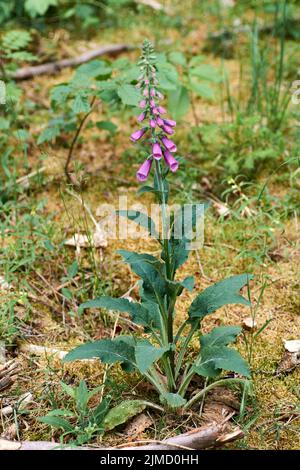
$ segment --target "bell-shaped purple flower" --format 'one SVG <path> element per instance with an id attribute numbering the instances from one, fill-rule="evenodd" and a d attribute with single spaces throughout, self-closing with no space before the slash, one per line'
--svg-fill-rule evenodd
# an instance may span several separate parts
<path id="1" fill-rule="evenodd" d="M 164 121 L 159 115 L 156 120 L 158 125 L 161 127 L 164 125 Z"/>
<path id="2" fill-rule="evenodd" d="M 149 122 L 151 128 L 154 129 L 156 126 L 156 121 L 154 119 L 150 119 Z"/>
<path id="3" fill-rule="evenodd" d="M 176 121 L 169 119 L 164 119 L 164 122 L 167 126 L 174 127 L 176 126 Z"/>
<path id="4" fill-rule="evenodd" d="M 177 151 L 177 147 L 176 146 L 171 140 L 164 136 L 164 137 L 161 138 L 162 142 L 167 150 L 170 152 L 175 152 Z"/>
<path id="5" fill-rule="evenodd" d="M 151 108 L 154 108 L 156 105 L 155 101 L 152 99 L 151 101 L 150 99 L 150 104 Z"/>
<path id="6" fill-rule="evenodd" d="M 154 97 L 156 93 L 155 94 L 155 89 L 151 89 L 150 92 L 150 96 L 153 97 Z"/>
<path id="7" fill-rule="evenodd" d="M 162 155 L 162 150 L 160 146 L 157 142 L 155 142 L 152 147 L 152 153 L 153 157 L 157 160 L 161 159 Z"/>
<path id="8" fill-rule="evenodd" d="M 146 128 L 142 128 L 137 130 L 131 134 L 130 139 L 133 142 L 137 142 L 145 133 L 146 132 Z"/>
<path id="9" fill-rule="evenodd" d="M 162 127 L 165 133 L 169 135 L 175 134 L 174 133 L 174 131 L 172 127 L 166 125 L 162 125 L 164 126 Z"/>
<path id="10" fill-rule="evenodd" d="M 158 115 L 159 113 L 158 109 L 155 107 L 152 109 L 153 114 Z"/>
<path id="11" fill-rule="evenodd" d="M 169 167 L 172 172 L 176 172 L 179 166 L 179 163 L 168 150 L 165 150 L 164 153 L 164 158 L 166 163 Z"/>
<path id="12" fill-rule="evenodd" d="M 143 112 L 137 117 L 137 121 L 140 122 L 142 122 L 145 118 L 146 117 L 146 113 L 144 112 Z"/>
<path id="13" fill-rule="evenodd" d="M 143 94 L 144 97 L 148 97 L 149 96 L 149 92 L 148 89 L 144 89 Z"/>
<path id="14" fill-rule="evenodd" d="M 142 182 L 147 180 L 149 174 L 151 169 L 152 161 L 153 160 L 148 159 L 143 162 L 136 174 L 137 179 Z"/>
<path id="15" fill-rule="evenodd" d="M 163 94 L 157 91 L 156 94 L 156 96 L 159 97 L 157 98 L 161 100 L 165 97 L 162 95 Z"/>
<path id="16" fill-rule="evenodd" d="M 141 102 L 140 100 L 139 106 L 142 110 L 143 109 L 146 107 L 146 100 L 142 100 Z"/>
<path id="17" fill-rule="evenodd" d="M 166 112 L 166 109 L 161 106 L 160 106 L 157 108 L 159 113 L 162 114 L 166 114 L 167 110 Z"/>

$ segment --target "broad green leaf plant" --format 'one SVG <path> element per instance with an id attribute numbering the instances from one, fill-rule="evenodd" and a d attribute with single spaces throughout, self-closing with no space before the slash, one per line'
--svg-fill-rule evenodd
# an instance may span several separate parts
<path id="1" fill-rule="evenodd" d="M 137 86 L 141 96 L 140 107 L 142 111 L 137 120 L 144 126 L 131 134 L 131 141 L 136 142 L 143 138 L 143 148 L 150 147 L 147 157 L 137 172 L 137 179 L 144 182 L 148 178 L 152 165 L 154 166 L 154 184 L 141 187 L 140 193 L 151 192 L 157 199 L 161 208 L 162 222 L 161 234 L 156 228 L 154 222 L 147 216 L 136 211 L 120 212 L 119 216 L 126 216 L 141 226 L 146 227 L 162 249 L 160 259 L 146 253 L 136 253 L 123 250 L 119 251 L 124 260 L 140 278 L 140 302 L 131 302 L 124 298 L 100 297 L 82 304 L 81 309 L 100 308 L 129 313 L 133 322 L 144 327 L 144 338 L 126 335 L 121 335 L 113 339 L 104 339 L 79 346 L 67 354 L 64 361 L 72 361 L 80 359 L 99 358 L 103 363 L 110 364 L 119 363 L 126 372 L 138 372 L 148 380 L 158 392 L 161 401 L 166 407 L 188 409 L 205 395 L 208 390 L 219 385 L 237 384 L 245 386 L 249 384 L 250 371 L 247 363 L 238 352 L 230 346 L 241 332 L 240 327 L 224 326 L 214 328 L 207 335 L 201 332 L 202 320 L 227 304 L 237 304 L 250 305 L 250 301 L 241 295 L 240 290 L 248 284 L 252 276 L 247 274 L 233 276 L 216 283 L 198 294 L 189 307 L 186 320 L 175 331 L 176 302 L 184 289 L 193 290 L 194 282 L 193 276 L 180 281 L 176 275 L 177 270 L 187 261 L 190 252 L 189 243 L 191 237 L 186 227 L 191 225 L 195 227 L 201 215 L 194 204 L 189 221 L 185 216 L 183 208 L 171 216 L 170 228 L 167 222 L 167 205 L 169 194 L 168 174 L 178 170 L 179 162 L 174 156 L 177 150 L 176 145 L 167 137 L 174 133 L 175 121 L 163 117 L 166 111 L 158 102 L 163 97 L 160 91 L 156 65 L 156 57 L 151 43 L 145 40 L 139 65 L 141 72 Z M 195 376 L 204 377 L 205 387 L 195 394 L 190 394 L 190 384 Z M 191 360 L 188 349 L 194 337 L 199 337 L 200 352 Z M 234 373 L 232 378 L 222 377 L 223 371 L 230 371 Z M 182 227 L 182 237 L 178 237 L 176 233 L 178 226 Z"/>
<path id="2" fill-rule="evenodd" d="M 97 436 L 102 435 L 107 431 L 109 431 L 122 424 L 141 412 L 148 406 L 159 409 L 159 407 L 143 400 L 125 400 L 120 404 L 110 408 L 111 396 L 103 397 L 101 393 L 103 386 L 96 387 L 92 390 L 89 390 L 85 381 L 81 380 L 78 386 L 71 386 L 63 382 L 60 382 L 61 387 L 65 394 L 72 400 L 68 407 L 60 408 L 51 410 L 48 414 L 38 419 L 41 422 L 63 432 L 61 435 L 61 443 L 67 436 L 68 440 L 68 444 L 79 445 L 86 443 Z M 90 408 L 89 401 L 99 393 L 101 394 L 101 398 L 96 406 Z"/>

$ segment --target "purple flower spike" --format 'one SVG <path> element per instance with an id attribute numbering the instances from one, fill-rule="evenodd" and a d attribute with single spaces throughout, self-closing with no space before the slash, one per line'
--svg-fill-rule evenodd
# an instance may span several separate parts
<path id="1" fill-rule="evenodd" d="M 137 120 L 138 122 L 142 122 L 145 118 L 146 114 L 143 112 L 138 116 Z"/>
<path id="2" fill-rule="evenodd" d="M 167 126 L 174 127 L 176 126 L 176 121 L 168 119 L 164 119 L 164 122 Z"/>
<path id="3" fill-rule="evenodd" d="M 171 140 L 166 137 L 162 137 L 162 142 L 167 150 L 170 152 L 175 152 L 177 151 L 177 147 L 176 146 Z"/>
<path id="4" fill-rule="evenodd" d="M 156 121 L 154 119 L 150 119 L 149 122 L 151 128 L 154 129 L 156 126 Z"/>
<path id="5" fill-rule="evenodd" d="M 160 146 L 157 142 L 153 144 L 152 151 L 153 157 L 157 160 L 161 159 L 162 155 L 162 151 Z"/>
<path id="6" fill-rule="evenodd" d="M 140 167 L 136 174 L 137 179 L 142 182 L 146 181 L 150 172 L 152 163 L 152 160 L 146 159 L 144 162 Z"/>
<path id="7" fill-rule="evenodd" d="M 141 102 L 140 100 L 139 107 L 142 109 L 146 107 L 146 100 L 142 100 Z"/>
<path id="8" fill-rule="evenodd" d="M 166 109 L 161 106 L 160 106 L 157 108 L 159 113 L 162 114 L 166 114 L 167 110 L 166 112 Z"/>
<path id="9" fill-rule="evenodd" d="M 146 129 L 144 128 L 137 130 L 131 134 L 130 139 L 131 141 L 136 142 L 143 136 L 146 131 Z"/>
<path id="10" fill-rule="evenodd" d="M 168 150 L 165 150 L 164 153 L 164 158 L 166 163 L 169 167 L 172 172 L 176 172 L 179 166 L 179 163 Z"/>
<path id="11" fill-rule="evenodd" d="M 166 134 L 170 135 L 174 134 L 174 131 L 172 127 L 165 125 L 163 125 L 163 129 Z"/>
<path id="12" fill-rule="evenodd" d="M 157 118 L 157 123 L 161 128 L 164 124 L 164 121 L 159 115 Z"/>

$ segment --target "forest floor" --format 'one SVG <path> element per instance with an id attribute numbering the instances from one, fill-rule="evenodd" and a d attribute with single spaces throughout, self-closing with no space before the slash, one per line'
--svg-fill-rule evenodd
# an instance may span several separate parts
<path id="1" fill-rule="evenodd" d="M 63 177 L 62 169 L 67 150 L 65 145 L 46 146 L 42 151 L 33 143 L 28 150 L 29 168 L 35 169 L 39 161 L 47 168 L 39 182 L 35 182 L 22 196 L 20 214 L 28 213 L 41 219 L 30 241 L 22 248 L 22 240 L 26 231 L 18 217 L 1 240 L 3 253 L 18 260 L 25 256 L 32 260 L 32 265 L 25 268 L 26 284 L 22 278 L 22 266 L 17 269 L 9 291 L 2 289 L 1 298 L 9 310 L 11 304 L 21 325 L 16 337 L 7 350 L 7 358 L 16 357 L 22 366 L 15 385 L 2 396 L 2 407 L 16 401 L 19 396 L 29 391 L 33 394 L 33 403 L 17 415 L 19 437 L 23 440 L 49 440 L 58 435 L 36 419 L 65 400 L 58 382 L 77 383 L 83 377 L 91 388 L 101 383 L 106 369 L 99 363 L 80 363 L 64 364 L 55 356 L 44 357 L 28 351 L 24 345 L 32 344 L 66 350 L 87 340 L 110 337 L 115 319 L 96 309 L 77 316 L 76 310 L 80 301 L 96 282 L 98 291 L 114 296 L 122 295 L 133 288 L 130 295 L 137 299 L 136 278 L 120 260 L 115 250 L 122 248 L 139 252 L 158 253 L 158 246 L 145 235 L 136 240 L 108 240 L 108 246 L 90 251 L 84 248 L 78 254 L 73 247 L 65 247 L 64 241 L 80 231 L 93 230 L 93 225 L 81 202 L 70 194 Z M 177 314 L 177 326 L 186 318 L 188 304 L 198 291 L 231 274 L 250 272 L 255 275 L 251 285 L 252 302 L 255 306 L 265 283 L 265 288 L 256 313 L 257 329 L 270 322 L 254 341 L 251 362 L 253 374 L 254 393 L 240 422 L 246 437 L 230 446 L 237 449 L 300 449 L 300 368 L 276 373 L 284 353 L 284 340 L 299 339 L 300 323 L 299 276 L 300 256 L 300 223 L 296 210 L 277 225 L 271 220 L 272 240 L 266 233 L 265 221 L 258 210 L 249 217 L 237 216 L 229 204 L 229 216 L 222 218 L 213 204 L 205 218 L 205 236 L 203 249 L 192 253 L 189 261 L 181 268 L 180 276 L 195 275 L 196 283 L 193 293 L 185 293 L 180 298 Z M 76 149 L 76 159 L 84 165 L 88 177 L 78 196 L 97 218 L 97 209 L 102 203 L 116 204 L 120 195 L 127 196 L 129 205 L 137 202 L 135 174 L 138 162 L 123 152 L 131 148 L 129 137 L 134 125 L 134 118 L 126 122 L 118 122 L 119 131 L 113 141 L 104 133 L 95 134 L 95 130 L 85 129 L 83 143 Z M 57 33 L 57 49 L 62 43 L 69 54 L 101 44 L 127 42 L 129 37 L 132 44 L 140 44 L 148 29 L 145 25 L 130 31 L 121 28 L 102 32 L 88 41 L 73 41 L 63 29 Z M 111 369 L 109 387 L 114 399 L 128 397 L 156 399 L 151 389 L 147 388 L 137 375 L 127 375 L 117 366 Z M 169 413 L 164 417 L 151 412 L 153 423 L 139 438 L 146 439 L 161 439 L 190 429 L 199 422 Z M 70 69 L 56 75 L 40 77 L 21 83 L 26 97 L 32 99 L 45 109 L 49 106 L 49 90 L 53 85 L 67 80 L 73 74 Z M 186 153 L 185 179 L 189 179 L 189 168 L 196 176 L 205 150 L 199 147 L 199 154 L 189 162 L 189 129 L 194 118 L 190 111 L 184 118 L 176 136 L 182 154 Z M 229 306 L 204 321 L 204 332 L 219 325 L 242 325 L 243 319 L 249 316 L 249 309 L 243 306 Z M 199 26 L 182 37 L 179 30 L 169 28 L 167 36 L 169 40 L 181 45 L 181 51 L 198 52 L 207 34 L 207 27 Z M 199 119 L 207 124 L 221 122 L 220 103 L 209 103 L 196 99 L 196 109 Z M 51 221 L 45 222 L 54 251 L 32 255 L 37 235 L 49 215 Z M 285 177 L 271 180 L 268 186 L 269 197 L 284 198 L 290 190 L 288 173 Z M 107 433 L 102 441 L 105 445 L 125 442 L 127 438 L 120 434 Z M 221 203 L 225 202 L 213 183 L 221 176 L 212 173 L 211 181 L 209 174 L 210 191 Z M 72 279 L 67 280 L 67 268 L 77 258 L 80 268 L 78 274 Z M 235 77 L 240 65 L 238 59 L 234 58 L 225 62 L 231 76 Z M 202 192 L 203 174 L 200 170 L 195 182 L 200 192 L 190 195 L 204 199 L 206 193 Z M 37 135 L 41 127 L 41 117 L 37 116 L 30 125 L 31 135 Z M 0 432 L 6 431 L 15 419 L 11 416 L 0 421 Z M 74 295 L 71 299 L 64 298 L 60 290 L 64 282 Z M 242 354 L 248 356 L 243 335 L 238 341 L 237 347 Z M 262 186 L 269 175 L 266 167 L 256 183 Z M 220 66 L 220 60 L 211 54 L 207 54 L 208 63 Z M 119 331 L 126 331 L 127 325 L 120 320 L 117 326 Z M 134 61 L 138 52 L 123 53 Z M 143 204 L 151 204 L 151 196 L 143 196 Z M 178 200 L 182 197 L 179 190 L 174 193 Z M 191 354 L 199 347 L 195 341 Z M 232 84 L 233 90 L 238 86 L 233 78 Z M 100 108 L 91 119 L 97 119 Z M 249 207 L 256 209 L 250 200 Z"/>

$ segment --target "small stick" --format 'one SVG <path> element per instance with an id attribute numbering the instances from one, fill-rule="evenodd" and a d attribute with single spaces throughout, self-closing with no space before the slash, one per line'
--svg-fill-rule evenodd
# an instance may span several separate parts
<path id="1" fill-rule="evenodd" d="M 80 65 L 98 57 L 108 54 L 117 54 L 121 52 L 130 50 L 134 49 L 133 46 L 128 45 L 124 44 L 117 44 L 113 45 L 101 46 L 91 51 L 86 52 L 78 57 L 66 59 L 35 66 L 22 68 L 18 70 L 12 74 L 12 78 L 16 80 L 23 80 L 27 79 L 44 74 L 53 74 L 57 73 L 64 68 L 70 67 L 74 67 Z"/>

